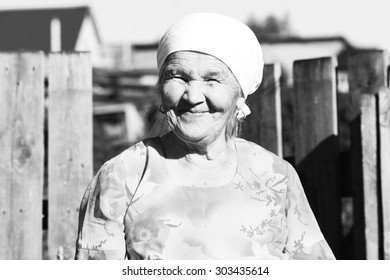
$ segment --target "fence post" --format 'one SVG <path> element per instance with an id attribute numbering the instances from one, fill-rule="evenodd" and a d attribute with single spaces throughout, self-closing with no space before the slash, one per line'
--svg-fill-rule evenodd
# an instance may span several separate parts
<path id="1" fill-rule="evenodd" d="M 257 92 L 249 96 L 247 102 L 250 107 L 252 112 L 244 122 L 243 125 L 243 134 L 245 139 L 256 143 L 270 151 L 282 157 L 282 135 L 281 112 L 280 85 L 281 68 L 279 64 L 268 64 L 264 66 L 263 77 L 263 81 Z"/>
<path id="2" fill-rule="evenodd" d="M 380 173 L 381 191 L 380 189 L 381 199 L 382 213 L 381 213 L 383 224 L 383 239 L 384 259 L 390 260 L 390 171 L 390 103 L 390 90 L 386 89 L 379 92 L 379 122 L 380 144 Z"/>
<path id="3" fill-rule="evenodd" d="M 378 160 L 377 155 L 378 151 L 377 146 L 377 96 L 365 94 L 362 96 L 361 107 L 361 145 L 362 162 L 363 199 L 364 208 L 363 206 L 365 227 L 364 234 L 365 234 L 366 258 L 372 260 L 379 259 L 379 232 L 378 203 L 378 197 L 377 193 L 378 189 Z"/>
<path id="4" fill-rule="evenodd" d="M 44 160 L 43 126 L 44 122 L 44 57 L 42 52 L 16 52 L 12 53 L 0 53 L 0 175 L 0 259 L 42 259 L 42 207 Z"/>
<path id="5" fill-rule="evenodd" d="M 49 57 L 48 79 L 49 83 L 49 120 L 48 125 L 49 129 L 49 152 L 48 163 L 49 173 L 48 183 L 49 205 L 48 246 L 50 259 L 74 259 L 77 232 L 79 205 L 83 194 L 92 176 L 92 70 L 89 53 L 52 53 Z"/>
<path id="6" fill-rule="evenodd" d="M 333 59 L 329 57 L 295 61 L 293 68 L 295 103 L 295 162 L 310 204 L 326 239 L 338 258 L 341 236 L 341 228 L 340 211 L 341 207 L 338 172 L 338 154 L 337 124 L 335 64 Z"/>
<path id="7" fill-rule="evenodd" d="M 366 227 L 374 227 L 365 223 L 372 222 L 365 219 L 365 196 L 363 183 L 362 146 L 361 123 L 361 99 L 363 94 L 376 94 L 387 85 L 387 69 L 388 61 L 386 52 L 379 50 L 372 51 L 362 51 L 351 53 L 348 62 L 348 79 L 350 95 L 350 112 L 349 117 L 351 132 L 351 175 L 350 173 L 353 194 L 354 222 L 353 228 L 354 242 L 354 254 L 356 259 L 376 258 L 376 256 L 383 258 L 381 251 L 378 253 L 373 251 L 373 248 L 368 248 L 366 233 Z M 377 191 L 366 187 L 366 191 L 373 190 L 375 196 Z"/>

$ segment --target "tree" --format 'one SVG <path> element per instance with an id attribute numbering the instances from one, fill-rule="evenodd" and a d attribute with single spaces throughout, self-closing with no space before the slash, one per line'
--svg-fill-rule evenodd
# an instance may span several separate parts
<path id="1" fill-rule="evenodd" d="M 247 25 L 251 28 L 258 38 L 262 38 L 262 40 L 267 39 L 271 39 L 289 36 L 293 35 L 289 26 L 289 22 L 288 15 L 286 15 L 282 18 L 279 18 L 273 15 L 268 15 L 263 21 L 259 21 L 253 18 L 249 20 Z"/>

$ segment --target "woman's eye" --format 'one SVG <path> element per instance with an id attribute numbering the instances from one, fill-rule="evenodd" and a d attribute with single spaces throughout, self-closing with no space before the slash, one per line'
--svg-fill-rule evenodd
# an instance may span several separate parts
<path id="1" fill-rule="evenodd" d="M 178 80 L 182 81 L 187 82 L 187 80 L 181 76 L 172 76 L 172 79 L 177 80 Z"/>
<path id="2" fill-rule="evenodd" d="M 215 79 L 206 79 L 206 82 L 213 83 L 219 83 L 219 80 Z"/>

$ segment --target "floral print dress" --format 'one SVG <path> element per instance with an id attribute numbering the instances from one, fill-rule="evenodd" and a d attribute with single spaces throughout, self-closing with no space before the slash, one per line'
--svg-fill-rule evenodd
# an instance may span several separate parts
<path id="1" fill-rule="evenodd" d="M 76 259 L 299 259 L 313 258 L 322 259 L 335 259 L 323 236 L 311 210 L 296 172 L 287 162 L 255 144 L 241 139 L 234 139 L 238 158 L 238 166 L 233 180 L 227 184 L 218 186 L 210 186 L 178 185 L 171 180 L 163 162 L 163 153 L 159 138 L 153 138 L 134 145 L 103 165 L 87 189 L 81 204 Z"/>

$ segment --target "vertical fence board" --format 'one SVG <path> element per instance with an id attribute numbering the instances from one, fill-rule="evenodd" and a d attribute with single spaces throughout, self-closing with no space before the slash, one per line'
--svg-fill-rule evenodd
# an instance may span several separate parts
<path id="1" fill-rule="evenodd" d="M 49 58 L 49 170 L 48 188 L 49 196 L 49 222 L 48 243 L 50 259 L 74 259 L 75 243 L 77 235 L 78 212 L 81 199 L 87 185 L 92 177 L 92 72 L 89 53 L 52 53 Z"/>
<path id="2" fill-rule="evenodd" d="M 256 143 L 276 154 L 282 157 L 282 135 L 281 112 L 280 85 L 280 81 L 281 69 L 279 64 L 271 64 L 265 65 L 262 84 L 256 92 L 248 97 L 248 103 L 252 112 L 244 122 L 243 125 L 243 134 L 245 139 Z"/>
<path id="3" fill-rule="evenodd" d="M 372 260 L 379 259 L 379 234 L 378 201 L 378 197 L 377 190 L 378 184 L 377 177 L 378 173 L 377 161 L 378 163 L 377 154 L 377 99 L 375 95 L 363 95 L 361 104 L 361 126 L 362 146 L 363 196 L 365 229 L 366 251 L 366 258 Z"/>
<path id="4" fill-rule="evenodd" d="M 295 102 L 295 135 L 294 139 L 295 147 L 295 159 L 297 170 L 301 178 L 306 194 L 324 235 L 336 256 L 338 258 L 341 235 L 341 229 L 340 210 L 341 206 L 338 173 L 338 150 L 337 127 L 336 92 L 335 63 L 331 57 L 296 61 L 293 67 Z"/>
<path id="5" fill-rule="evenodd" d="M 351 107 L 350 116 L 352 120 L 356 118 L 360 114 L 361 98 L 363 94 L 374 94 L 378 93 L 380 89 L 386 86 L 387 82 L 387 69 L 388 63 L 387 52 L 380 50 L 373 50 L 371 51 L 359 51 L 350 54 L 348 62 L 348 76 L 349 88 L 351 99 Z"/>
<path id="6" fill-rule="evenodd" d="M 42 205 L 43 183 L 43 153 L 44 93 L 44 74 L 43 66 L 44 58 L 43 53 L 36 52 L 34 53 L 0 53 L 0 156 L 0 228 L 1 232 L 0 243 L 0 259 L 41 259 L 42 253 Z"/>
<path id="7" fill-rule="evenodd" d="M 390 103 L 390 90 L 386 89 L 387 90 L 382 90 L 379 94 L 379 122 L 380 144 L 380 160 L 381 192 L 381 198 L 383 229 L 383 239 L 384 259 L 390 260 L 390 171 Z"/>
<path id="8" fill-rule="evenodd" d="M 354 242 L 354 253 L 355 259 L 367 259 L 367 249 L 365 227 L 366 229 L 364 206 L 365 206 L 364 197 L 362 162 L 362 146 L 361 123 L 361 99 L 363 94 L 376 94 L 387 85 L 387 56 L 386 52 L 379 50 L 372 51 L 363 51 L 350 54 L 348 62 L 348 79 L 350 95 L 350 110 L 349 117 L 351 132 L 351 175 L 350 173 L 353 193 L 354 215 L 354 224 L 353 228 Z"/>

